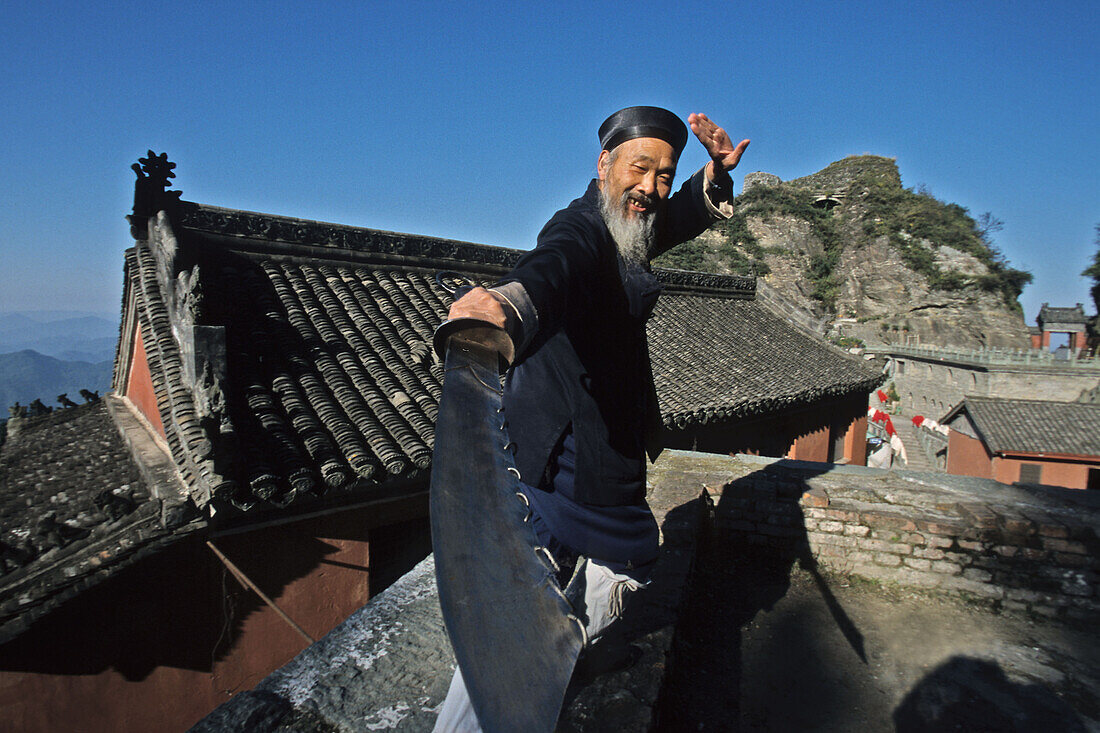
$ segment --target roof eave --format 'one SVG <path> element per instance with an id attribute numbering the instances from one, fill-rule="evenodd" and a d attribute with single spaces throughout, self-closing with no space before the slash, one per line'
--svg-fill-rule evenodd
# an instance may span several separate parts
<path id="1" fill-rule="evenodd" d="M 1096 463 L 1100 463 L 1100 453 L 1092 454 L 1079 454 L 1061 453 L 1050 451 L 1028 451 L 1010 450 L 1006 449 L 993 452 L 1000 457 L 1005 458 L 1026 460 L 1031 459 L 1045 459 L 1072 460 Z"/>

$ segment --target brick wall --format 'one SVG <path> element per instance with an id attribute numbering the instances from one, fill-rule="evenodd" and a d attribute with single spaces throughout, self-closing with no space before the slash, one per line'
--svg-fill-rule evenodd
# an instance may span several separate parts
<path id="1" fill-rule="evenodd" d="M 770 545 L 839 572 L 926 590 L 979 598 L 1005 609 L 1085 620 L 1100 620 L 1100 597 L 1097 593 L 1100 564 L 1100 502 L 1082 492 L 1080 505 L 1066 491 L 1050 488 L 1003 487 L 988 479 L 883 471 L 787 461 L 770 462 L 751 457 L 737 457 L 748 468 L 722 486 L 708 487 L 716 504 L 716 524 L 749 543 Z"/>

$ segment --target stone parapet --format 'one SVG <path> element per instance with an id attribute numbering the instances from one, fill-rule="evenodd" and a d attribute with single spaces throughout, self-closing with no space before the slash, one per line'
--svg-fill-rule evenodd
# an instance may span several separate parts
<path id="1" fill-rule="evenodd" d="M 1100 383 L 1100 362 L 1095 359 L 1059 360 L 1038 351 L 1024 352 L 990 349 L 965 351 L 906 346 L 868 347 L 865 353 L 883 358 L 885 371 L 897 390 L 905 413 L 923 415 L 939 420 L 966 396 L 977 396 L 1069 402 L 1077 401 Z"/>
<path id="2" fill-rule="evenodd" d="M 846 467 L 745 457 L 745 473 L 712 492 L 717 505 L 716 525 L 737 534 L 748 543 L 773 545 L 801 555 L 835 572 L 983 601 L 1002 609 L 1086 621 L 1100 620 L 1100 540 L 1100 498 L 1083 491 L 1045 487 L 1004 486 L 992 480 Z"/>
<path id="3" fill-rule="evenodd" d="M 1088 357 L 1072 359 L 1059 359 L 1051 352 L 1041 349 L 1020 350 L 1016 349 L 957 349 L 904 345 L 867 346 L 866 353 L 890 356 L 898 356 L 963 365 L 988 367 L 1011 366 L 1061 371 L 1073 373 L 1082 372 L 1091 372 L 1100 374 L 1100 359 Z"/>
<path id="4" fill-rule="evenodd" d="M 807 309 L 800 307 L 797 303 L 786 297 L 775 287 L 767 283 L 766 278 L 758 278 L 756 286 L 756 299 L 766 305 L 772 312 L 785 319 L 806 333 L 817 338 L 823 338 L 829 326 L 827 320 L 817 316 Z"/>
<path id="5" fill-rule="evenodd" d="M 650 472 L 649 500 L 662 530 L 662 550 L 649 587 L 628 604 L 610 648 L 631 650 L 628 660 L 596 645 L 579 666 L 557 729 L 562 730 L 652 731 L 677 620 L 688 588 L 706 507 L 713 501 L 714 526 L 748 543 L 795 555 L 804 566 L 818 565 L 836 573 L 979 601 L 1001 609 L 1088 622 L 1100 620 L 1100 545 L 1100 498 L 1084 491 L 1003 485 L 990 480 L 746 456 L 729 457 L 667 450 Z M 211 713 L 192 731 L 353 731 L 382 728 L 409 731 L 430 731 L 455 665 L 440 615 L 430 557 L 279 671 Z"/>
<path id="6" fill-rule="evenodd" d="M 940 432 L 922 426 L 914 427 L 913 431 L 917 436 L 920 447 L 928 461 L 938 470 L 946 471 L 946 454 L 948 443 L 948 436 Z"/>

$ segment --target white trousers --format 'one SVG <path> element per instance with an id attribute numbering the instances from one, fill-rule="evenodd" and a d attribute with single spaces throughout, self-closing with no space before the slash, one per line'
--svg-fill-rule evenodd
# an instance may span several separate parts
<path id="1" fill-rule="evenodd" d="M 596 638 L 617 618 L 621 615 L 627 594 L 645 585 L 627 576 L 615 573 L 595 560 L 581 560 L 584 564 L 584 609 L 574 609 L 580 618 L 587 618 L 586 629 L 590 642 Z M 480 733 L 481 729 L 464 684 L 460 669 L 456 669 L 446 697 L 440 709 L 433 733 Z"/>

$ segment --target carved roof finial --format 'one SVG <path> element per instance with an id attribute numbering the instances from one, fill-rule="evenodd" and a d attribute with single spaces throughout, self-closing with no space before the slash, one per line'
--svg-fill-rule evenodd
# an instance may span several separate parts
<path id="1" fill-rule="evenodd" d="M 153 150 L 147 150 L 147 157 L 138 159 L 138 163 L 134 163 L 131 167 L 135 172 L 139 179 L 148 178 L 152 184 L 166 188 L 172 184 L 167 179 L 176 177 L 173 171 L 177 164 L 168 161 L 166 153 L 155 154 Z"/>
<path id="2" fill-rule="evenodd" d="M 169 179 L 175 177 L 174 169 L 176 164 L 168 160 L 166 153 L 157 154 L 148 149 L 147 156 L 130 165 L 136 176 L 133 213 L 129 218 L 131 222 L 131 232 L 135 239 L 144 239 L 146 235 L 144 229 L 146 220 L 158 211 L 173 209 L 178 203 L 182 192 L 178 190 L 170 191 L 166 190 L 171 184 Z"/>

